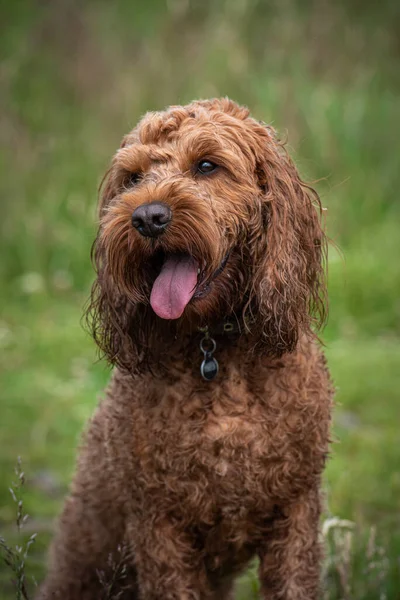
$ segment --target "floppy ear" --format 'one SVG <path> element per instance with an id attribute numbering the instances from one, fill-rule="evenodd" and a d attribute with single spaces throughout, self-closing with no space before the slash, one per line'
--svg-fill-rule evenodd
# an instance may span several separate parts
<path id="1" fill-rule="evenodd" d="M 102 219 L 112 199 L 117 195 L 120 182 L 115 167 L 115 158 L 101 181 L 99 192 L 98 214 L 100 222 L 99 227 L 91 252 L 91 258 L 96 274 L 96 278 L 92 286 L 91 293 L 85 312 L 85 318 L 88 329 L 101 351 L 111 364 L 117 364 L 124 368 L 131 369 L 135 362 L 135 353 L 129 329 L 129 325 L 132 315 L 133 307 L 119 291 L 109 268 L 106 251 L 102 239 Z M 121 147 L 126 146 L 126 136 L 122 142 Z"/>
<path id="2" fill-rule="evenodd" d="M 257 177 L 261 189 L 260 207 L 263 218 L 262 230 L 255 245 L 255 252 L 252 258 L 254 267 L 251 298 L 254 308 L 250 309 L 256 321 L 254 328 L 260 344 L 272 354 L 278 356 L 293 350 L 302 332 L 310 333 L 324 324 L 326 313 L 326 291 L 324 273 L 327 240 L 321 226 L 321 204 L 317 192 L 301 180 L 295 166 L 272 129 L 259 126 L 256 134 L 260 143 L 257 161 Z"/>

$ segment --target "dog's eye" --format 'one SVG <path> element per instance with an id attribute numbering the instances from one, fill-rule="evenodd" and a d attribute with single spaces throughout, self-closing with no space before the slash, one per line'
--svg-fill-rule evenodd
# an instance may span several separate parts
<path id="1" fill-rule="evenodd" d="M 141 179 L 142 178 L 142 174 L 140 173 L 129 173 L 127 176 L 126 180 L 125 185 L 129 187 L 130 186 L 136 185 Z"/>
<path id="2" fill-rule="evenodd" d="M 198 163 L 197 170 L 199 172 L 202 174 L 208 174 L 216 170 L 218 166 L 214 163 L 208 160 L 203 160 Z"/>

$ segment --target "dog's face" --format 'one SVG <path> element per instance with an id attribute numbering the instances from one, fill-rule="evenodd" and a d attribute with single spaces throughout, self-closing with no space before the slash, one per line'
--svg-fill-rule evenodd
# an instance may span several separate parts
<path id="1" fill-rule="evenodd" d="M 221 110 L 207 110 L 200 105 L 167 113 L 146 116 L 133 133 L 124 140 L 124 146 L 117 152 L 112 169 L 112 181 L 103 202 L 101 240 L 104 246 L 110 271 L 121 292 L 134 303 L 150 304 L 154 312 L 162 319 L 192 318 L 196 314 L 200 323 L 226 315 L 239 308 L 238 302 L 249 282 L 249 258 L 245 243 L 256 221 L 259 230 L 262 222 L 260 192 L 256 172 L 256 158 L 251 150 L 253 142 L 251 133 L 243 122 Z"/>
<path id="2" fill-rule="evenodd" d="M 279 354 L 294 347 L 301 329 L 310 328 L 312 303 L 322 308 L 321 286 L 321 254 L 325 241 L 312 200 L 319 197 L 301 182 L 293 165 L 276 139 L 274 131 L 252 119 L 247 110 L 228 100 L 193 102 L 185 107 L 173 107 L 165 112 L 148 114 L 124 140 L 114 159 L 106 180 L 100 205 L 100 227 L 95 249 L 95 258 L 99 277 L 94 289 L 92 311 L 95 315 L 95 338 L 112 360 L 118 362 L 118 349 L 124 336 L 133 338 L 145 319 L 155 326 L 163 319 L 192 327 L 214 323 L 232 315 L 253 325 L 253 333 L 272 354 Z"/>

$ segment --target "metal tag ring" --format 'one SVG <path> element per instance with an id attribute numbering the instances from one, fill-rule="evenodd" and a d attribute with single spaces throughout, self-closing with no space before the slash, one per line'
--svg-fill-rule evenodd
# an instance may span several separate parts
<path id="1" fill-rule="evenodd" d="M 214 339 L 209 337 L 204 337 L 200 342 L 200 348 L 203 353 L 211 353 L 211 354 L 215 351 L 216 347 L 216 343 Z M 207 343 L 211 344 L 211 348 L 204 348 L 204 342 L 209 342 Z"/>

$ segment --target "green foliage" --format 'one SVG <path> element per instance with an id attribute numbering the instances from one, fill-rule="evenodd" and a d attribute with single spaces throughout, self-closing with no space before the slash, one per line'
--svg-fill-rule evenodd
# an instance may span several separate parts
<path id="1" fill-rule="evenodd" d="M 398 407 L 400 341 L 399 201 L 398 134 L 400 127 L 400 79 L 395 21 L 397 4 L 388 0 L 375 4 L 348 2 L 233 0 L 227 1 L 161 0 L 145 3 L 134 0 L 39 3 L 35 0 L 16 0 L 2 9 L 0 119 L 0 187 L 2 214 L 0 225 L 1 374 L 0 399 L 0 529 L 12 549 L 15 517 L 7 483 L 17 455 L 21 454 L 28 473 L 24 505 L 32 517 L 26 526 L 27 535 L 38 531 L 37 543 L 31 548 L 32 571 L 39 581 L 43 570 L 43 555 L 71 475 L 79 435 L 108 377 L 108 369 L 96 360 L 95 348 L 78 324 L 93 276 L 89 256 L 96 228 L 96 190 L 113 151 L 143 112 L 201 97 L 228 95 L 250 106 L 254 115 L 288 134 L 290 147 L 304 177 L 316 183 L 326 207 L 327 232 L 341 250 L 332 247 L 329 260 L 330 320 L 323 337 L 337 390 L 334 444 L 325 480 L 331 513 L 355 522 L 360 535 L 351 534 L 351 579 L 343 580 L 347 567 L 330 566 L 331 600 L 346 597 L 345 585 L 351 585 L 352 600 L 397 599 L 400 586 L 398 559 L 400 555 Z M 382 548 L 387 561 L 379 590 L 367 581 L 369 527 L 376 526 L 375 548 Z M 0 569 L 1 598 L 16 598 L 8 573 Z M 254 575 L 248 575 L 240 587 L 245 598 L 255 594 Z M 345 541 L 331 539 L 341 547 L 332 556 L 348 553 L 349 534 Z"/>
<path id="2" fill-rule="evenodd" d="M 16 600 L 29 600 L 25 569 L 30 548 L 35 541 L 36 533 L 32 533 L 27 539 L 21 540 L 13 547 L 8 545 L 5 539 L 0 536 L 0 554 L 5 565 L 9 570 L 11 577 L 11 582 L 14 588 Z M 16 511 L 15 520 L 18 536 L 21 539 L 21 531 L 28 519 L 28 515 L 24 513 L 24 509 L 22 495 L 22 487 L 26 478 L 21 467 L 21 459 L 18 458 L 15 474 L 17 475 L 17 482 L 12 484 L 9 490 L 13 501 L 16 506 Z"/>

